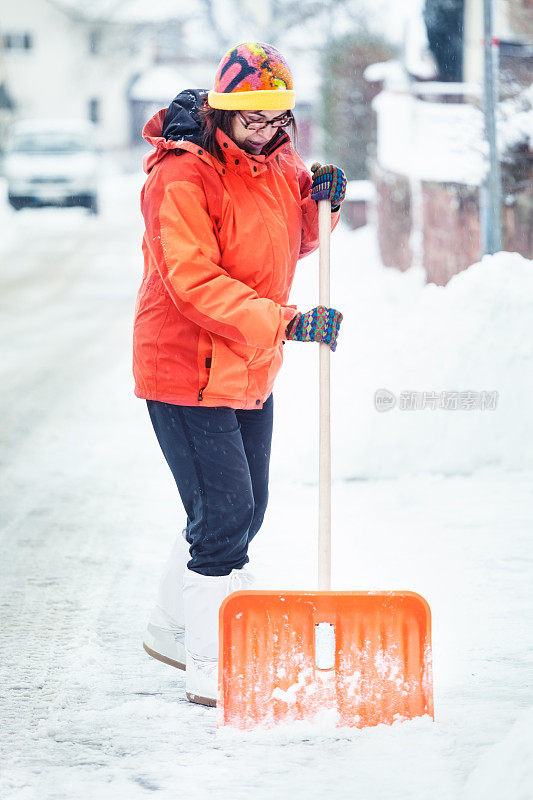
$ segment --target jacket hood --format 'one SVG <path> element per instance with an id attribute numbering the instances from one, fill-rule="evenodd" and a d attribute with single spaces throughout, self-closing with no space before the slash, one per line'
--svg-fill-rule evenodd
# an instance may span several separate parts
<path id="1" fill-rule="evenodd" d="M 179 93 L 170 104 L 163 119 L 162 135 L 166 140 L 181 141 L 190 141 L 199 145 L 203 127 L 199 112 L 207 97 L 207 90 L 195 89 L 188 89 Z"/>
<path id="2" fill-rule="evenodd" d="M 167 109 L 160 110 L 147 122 L 143 130 L 143 138 L 154 147 L 154 151 L 143 156 L 143 168 L 147 174 L 170 150 L 185 149 L 201 156 L 203 160 L 212 162 L 211 156 L 199 148 L 203 127 L 201 118 L 198 112 L 207 96 L 207 90 L 199 90 L 187 89 L 177 95 Z M 227 149 L 226 154 L 233 154 L 235 167 L 240 164 L 239 170 L 258 172 L 249 161 L 256 165 L 265 162 L 271 158 L 291 140 L 285 130 L 278 130 L 276 134 L 259 155 L 253 156 L 240 149 L 235 143 L 220 130 L 217 130 L 217 139 Z"/>
<path id="3" fill-rule="evenodd" d="M 159 160 L 165 156 L 168 151 L 177 147 L 177 143 L 186 141 L 199 144 L 202 131 L 202 125 L 198 112 L 207 96 L 207 90 L 188 89 L 181 92 L 176 96 L 167 109 L 163 109 L 156 113 L 146 124 L 143 130 L 143 138 L 155 148 L 154 152 L 144 155 L 143 164 L 144 171 L 148 173 Z"/>

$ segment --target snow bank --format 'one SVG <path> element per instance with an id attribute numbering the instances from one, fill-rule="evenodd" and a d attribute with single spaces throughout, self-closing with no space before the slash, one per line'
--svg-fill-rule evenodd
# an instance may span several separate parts
<path id="1" fill-rule="evenodd" d="M 453 278 L 445 288 L 426 283 L 423 271 L 414 268 L 405 273 L 380 265 L 371 228 L 350 232 L 339 230 L 332 236 L 332 304 L 344 313 L 338 349 L 332 356 L 332 399 L 333 473 L 335 478 L 356 479 L 421 473 L 466 474 L 491 465 L 511 470 L 532 468 L 533 422 L 530 407 L 533 394 L 533 338 L 530 331 L 533 308 L 533 264 L 517 254 L 505 252 L 489 256 Z M 277 427 L 274 454 L 275 463 L 286 479 L 300 477 L 313 483 L 316 479 L 316 463 L 318 372 L 316 349 L 289 342 L 285 348 L 285 365 L 278 380 L 285 394 L 285 402 L 277 408 Z M 303 311 L 318 303 L 316 267 L 308 259 L 300 263 L 291 299 Z M 375 410 L 375 393 L 382 388 L 394 394 L 397 403 L 388 411 Z M 455 399 L 456 408 L 437 408 L 445 392 Z M 468 408 L 483 400 L 483 391 L 489 393 L 485 409 Z M 426 407 L 412 410 L 401 408 L 409 400 Z"/>
<path id="2" fill-rule="evenodd" d="M 523 143 L 528 145 L 530 151 L 533 146 L 533 85 L 524 90 L 519 94 L 500 103 L 498 109 L 499 113 L 498 124 L 498 144 L 501 151 Z"/>
<path id="3" fill-rule="evenodd" d="M 522 714 L 504 739 L 487 750 L 470 776 L 465 787 L 464 800 L 500 800 L 505 797 L 511 800 L 529 800 L 533 795 L 533 707 Z"/>

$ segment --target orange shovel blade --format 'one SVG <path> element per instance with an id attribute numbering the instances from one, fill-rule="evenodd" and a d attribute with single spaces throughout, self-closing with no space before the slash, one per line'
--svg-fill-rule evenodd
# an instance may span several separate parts
<path id="1" fill-rule="evenodd" d="M 220 609 L 219 693 L 218 714 L 219 724 L 244 729 L 300 720 L 310 720 L 327 709 L 337 725 L 363 727 L 433 713 L 430 611 L 428 603 L 414 592 L 302 592 L 238 591 L 226 598 Z"/>

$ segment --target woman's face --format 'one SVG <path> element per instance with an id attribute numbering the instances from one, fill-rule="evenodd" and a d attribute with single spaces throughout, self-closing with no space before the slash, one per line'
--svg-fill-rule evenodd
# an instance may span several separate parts
<path id="1" fill-rule="evenodd" d="M 251 130 L 246 128 L 243 122 L 265 122 L 286 117 L 288 112 L 279 110 L 271 111 L 261 110 L 263 111 L 240 111 L 235 113 L 232 120 L 232 138 L 239 147 L 252 154 L 259 154 L 265 144 L 269 142 L 279 129 L 270 124 L 258 130 Z"/>

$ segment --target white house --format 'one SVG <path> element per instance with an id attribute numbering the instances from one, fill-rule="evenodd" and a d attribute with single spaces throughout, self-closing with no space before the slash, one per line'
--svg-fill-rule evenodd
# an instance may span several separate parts
<path id="1" fill-rule="evenodd" d="M 96 12 L 103 7 L 98 3 L 81 3 L 76 0 L 0 0 L 0 58 L 3 63 L 4 86 L 15 105 L 13 115 L 15 119 L 38 118 L 79 118 L 92 120 L 98 126 L 102 147 L 115 148 L 129 144 L 132 138 L 130 115 L 129 91 L 140 74 L 144 72 L 157 56 L 157 46 L 153 16 L 150 21 Z M 115 3 L 107 8 L 124 8 L 124 4 Z M 155 12 L 155 22 L 161 23 L 161 17 Z"/>

